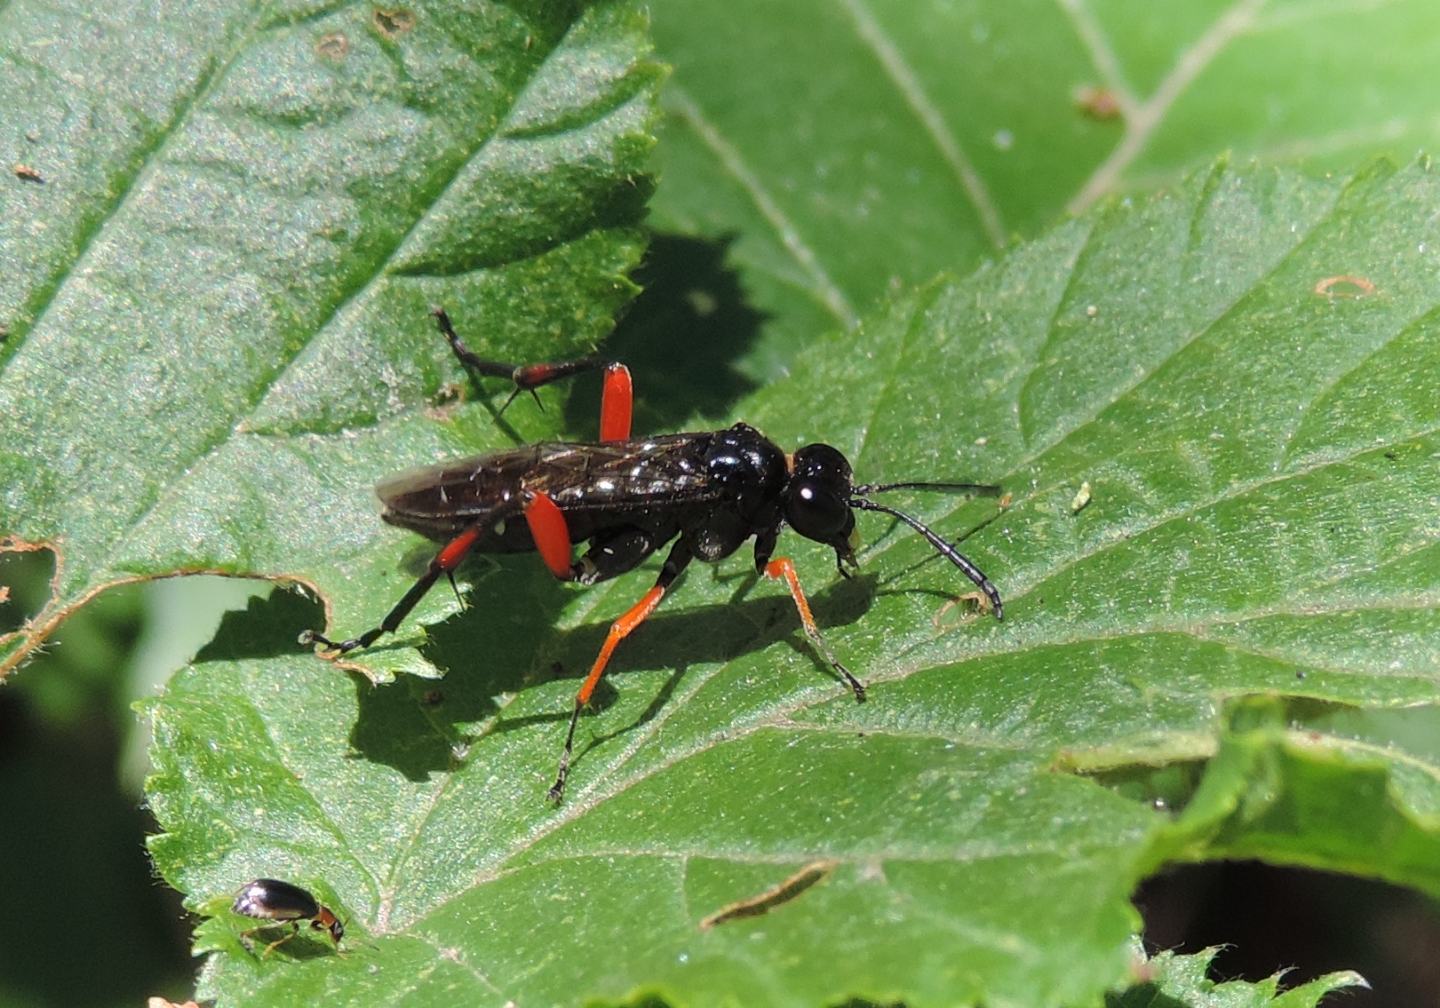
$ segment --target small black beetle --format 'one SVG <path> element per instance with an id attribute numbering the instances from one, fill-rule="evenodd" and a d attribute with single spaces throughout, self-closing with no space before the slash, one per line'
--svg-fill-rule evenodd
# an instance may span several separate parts
<path id="1" fill-rule="evenodd" d="M 238 891 L 231 909 L 240 915 L 261 920 L 292 923 L 292 932 L 265 947 L 264 955 L 298 934 L 300 921 L 308 920 L 312 929 L 327 931 L 338 949 L 345 927 L 332 910 L 320 904 L 310 892 L 294 884 L 280 880 L 261 878 L 249 882 Z M 243 933 L 243 938 L 261 929 L 263 925 Z"/>

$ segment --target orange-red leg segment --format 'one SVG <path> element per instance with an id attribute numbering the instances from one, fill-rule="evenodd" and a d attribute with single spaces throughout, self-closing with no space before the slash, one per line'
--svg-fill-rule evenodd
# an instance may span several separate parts
<path id="1" fill-rule="evenodd" d="M 485 526 L 475 525 L 466 529 L 445 545 L 430 562 L 427 569 L 390 611 L 379 625 L 354 638 L 336 642 L 312 630 L 303 631 L 300 638 L 302 644 L 316 643 L 339 654 L 369 646 L 384 633 L 394 632 L 443 572 L 454 586 L 453 573 L 486 530 Z"/>
<path id="2" fill-rule="evenodd" d="M 534 492 L 525 505 L 524 514 L 536 547 L 546 565 L 555 577 L 564 580 L 572 580 L 572 546 L 563 512 L 548 495 L 542 492 Z"/>
<path id="3" fill-rule="evenodd" d="M 573 740 L 581 710 L 588 704 L 618 644 L 650 616 L 662 600 L 666 590 L 665 586 L 657 583 L 639 601 L 611 625 L 605 641 L 577 695 L 565 743 L 559 764 L 556 779 L 548 793 L 550 800 L 558 802 L 562 797 L 573 749 Z"/>
<path id="4" fill-rule="evenodd" d="M 605 641 L 576 697 L 577 706 L 588 704 L 618 644 L 638 627 L 657 608 L 665 593 L 665 589 L 658 585 L 653 587 L 629 610 L 612 623 Z"/>
<path id="5" fill-rule="evenodd" d="M 607 442 L 628 440 L 631 432 L 633 405 L 633 388 L 630 372 L 624 364 L 612 363 L 606 367 L 603 385 L 600 428 L 600 441 Z"/>
<path id="6" fill-rule="evenodd" d="M 548 794 L 552 801 L 559 801 L 563 793 L 573 749 L 573 740 L 581 711 L 589 702 L 606 670 L 615 648 L 654 612 L 669 588 L 693 557 L 687 541 L 683 536 L 672 548 L 663 565 L 655 584 L 642 598 L 611 625 L 605 641 L 578 693 L 558 767 L 557 777 Z"/>
<path id="7" fill-rule="evenodd" d="M 858 702 L 865 700 L 865 687 L 837 660 L 824 641 L 815 622 L 792 561 L 783 557 L 770 560 L 765 567 L 765 574 L 772 579 L 782 579 L 786 582 L 801 619 L 802 625 L 811 642 L 841 678 L 849 684 Z"/>
<path id="8" fill-rule="evenodd" d="M 451 572 L 457 567 L 481 535 L 482 530 L 480 526 L 472 526 L 450 541 L 437 555 L 435 562 L 442 572 Z"/>

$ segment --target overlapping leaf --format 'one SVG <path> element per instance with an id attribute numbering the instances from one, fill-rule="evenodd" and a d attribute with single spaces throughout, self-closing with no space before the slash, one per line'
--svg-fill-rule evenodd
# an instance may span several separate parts
<path id="1" fill-rule="evenodd" d="M 813 331 L 854 325 L 892 285 L 924 282 L 940 270 L 967 270 L 1016 236 L 1032 238 L 1067 211 L 1076 212 L 1117 191 L 1148 191 L 1209 164 L 1218 153 L 1349 172 L 1365 158 L 1383 153 L 1403 160 L 1440 146 L 1430 68 L 1440 59 L 1440 8 L 1425 0 L 1357 4 L 1322 0 L 1193 0 L 1160 4 L 1125 0 L 1013 0 L 1004 4 L 934 0 L 887 4 L 858 0 L 675 0 L 655 8 L 655 33 L 660 55 L 676 68 L 666 94 L 660 157 L 665 183 L 655 199 L 655 224 L 665 231 L 724 238 L 752 304 L 768 315 L 767 329 L 736 366 L 758 381 L 781 375 Z"/>
<path id="2" fill-rule="evenodd" d="M 492 1003 L 575 1003 L 656 993 L 678 1004 L 821 1004 L 853 996 L 913 1004 L 1082 1005 L 1131 982 L 1132 885 L 1164 860 L 1241 853 L 1370 873 L 1440 892 L 1440 764 L 1422 742 L 1367 745 L 1345 713 L 1432 704 L 1440 693 L 1440 362 L 1434 277 L 1440 180 L 1424 162 L 1398 172 L 1380 166 L 1344 184 L 1220 167 L 1175 193 L 1071 223 L 964 281 L 941 281 L 895 303 L 854 335 L 825 339 L 741 412 L 786 445 L 824 438 L 848 453 L 862 479 L 963 478 L 999 481 L 1015 495 L 1011 508 L 917 497 L 912 507 L 949 536 L 980 525 L 964 544 L 1007 596 L 1004 624 L 946 604 L 966 583 L 904 527 L 865 522 L 864 577 L 835 587 L 831 558 L 792 542 L 831 644 L 871 685 L 871 701 L 858 706 L 809 653 L 783 592 L 748 580 L 744 558 L 697 570 L 615 660 L 614 692 L 582 726 L 570 793 L 558 811 L 542 801 L 575 687 L 612 618 L 643 589 L 643 574 L 583 591 L 553 583 L 534 560 L 478 569 L 471 611 L 434 629 L 425 653 L 446 677 L 376 685 L 291 649 L 310 608 L 286 595 L 236 621 L 156 705 L 156 863 L 198 906 L 258 874 L 285 876 L 312 886 L 352 924 L 353 954 L 337 959 L 317 943 L 259 961 L 243 951 L 223 914 L 203 928 L 213 959 L 206 990 L 229 998 Z M 488 422 L 471 408 L 442 420 L 406 415 L 379 425 L 408 439 L 322 434 L 273 441 L 302 448 L 316 471 L 380 475 L 425 439 L 460 444 Z M 408 579 L 389 539 L 359 529 L 355 552 L 390 578 L 363 586 L 378 614 Z M 1211 760 L 1196 792 L 1146 792 L 1144 768 Z M 703 928 L 706 918 L 748 900 L 768 912 Z"/>
<path id="3" fill-rule="evenodd" d="M 1194 1008 L 1312 1008 L 1331 992 L 1362 984 L 1361 978 L 1352 973 L 1333 973 L 1284 990 L 1279 975 L 1257 983 L 1234 980 L 1216 983 L 1206 976 L 1216 950 L 1211 949 L 1192 955 L 1162 953 L 1145 963 L 1143 970 L 1149 977 L 1122 994 L 1106 1000 L 1106 1008 L 1161 1008 L 1172 1004 Z"/>

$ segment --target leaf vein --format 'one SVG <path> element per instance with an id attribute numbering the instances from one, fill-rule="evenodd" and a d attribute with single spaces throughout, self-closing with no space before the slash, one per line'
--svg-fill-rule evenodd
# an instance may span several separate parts
<path id="1" fill-rule="evenodd" d="M 1024 598 L 1031 590 L 1085 562 L 1177 521 L 1192 517 L 1204 510 L 1232 500 L 1236 500 L 1272 485 L 1279 486 L 1294 480 L 1321 472 L 1333 466 L 1346 465 L 1362 455 L 1374 452 L 1376 446 L 1368 445 L 1347 455 L 1320 459 L 1310 465 L 1280 473 L 1268 473 L 1263 476 L 1230 484 L 1220 492 L 1147 515 L 1144 519 L 1116 530 L 1115 535 L 1046 570 L 1043 575 L 1030 586 L 1021 590 L 1015 597 Z M 1433 429 L 1426 434 L 1437 432 Z"/>
<path id="2" fill-rule="evenodd" d="M 863 460 L 866 456 L 872 432 L 878 419 L 882 414 L 881 404 L 889 397 L 895 385 L 897 377 L 905 366 L 906 353 L 914 335 L 923 325 L 925 313 L 938 301 L 941 291 L 940 285 L 932 285 L 917 301 L 909 322 L 906 326 L 896 351 L 888 356 L 884 373 L 879 386 L 872 397 L 869 416 L 860 427 L 860 442 L 853 454 L 855 460 Z"/>
<path id="3" fill-rule="evenodd" d="M 325 827 L 335 842 L 336 846 L 368 881 L 371 893 L 377 896 L 380 890 L 379 881 L 350 848 L 348 837 L 340 828 L 317 794 L 304 784 L 304 778 L 284 759 L 282 749 L 271 729 L 271 720 L 249 694 L 235 694 L 232 698 L 240 706 L 250 708 L 261 728 L 261 732 L 267 743 L 275 764 L 285 770 L 290 776 L 299 792 L 305 796 L 316 812 L 316 821 Z"/>
<path id="4" fill-rule="evenodd" d="M 678 697 L 672 697 L 661 709 L 630 741 L 612 761 L 611 767 L 621 767 L 638 751 L 655 738 L 661 728 L 672 714 L 684 708 L 685 704 L 707 685 L 727 666 L 719 662 L 709 674 L 703 673 L 694 677 L 694 685 Z M 606 774 L 597 774 L 588 785 L 575 796 L 577 801 L 584 801 L 605 779 Z"/>
<path id="5" fill-rule="evenodd" d="M 1369 679 L 1383 677 L 1387 674 L 1382 670 L 1367 668 L 1355 668 L 1321 663 L 1313 658 L 1290 653 L 1282 649 L 1263 647 L 1214 632 L 1234 623 L 1213 622 L 1195 626 L 1184 634 L 1200 642 L 1214 644 L 1235 655 L 1261 658 L 1294 668 L 1298 671 L 1314 671 L 1336 676 Z M 1189 695 L 1190 691 L 1180 691 L 1180 695 Z"/>
<path id="6" fill-rule="evenodd" d="M 74 238 L 72 255 L 65 261 L 56 263 L 54 269 L 35 285 L 36 293 L 30 312 L 29 330 L 37 328 L 59 295 L 63 278 L 76 274 L 108 225 L 124 208 L 168 143 L 188 121 L 191 113 L 213 89 L 244 50 L 246 42 L 259 23 L 259 13 L 244 31 L 237 33 L 237 41 L 222 63 L 210 61 L 198 75 L 191 93 L 175 105 L 170 119 L 135 148 L 142 154 L 125 162 L 121 171 L 108 178 L 104 188 L 109 197 L 97 212 L 87 218 Z"/>
<path id="7" fill-rule="evenodd" d="M 992 246 L 998 250 L 1006 245 L 1006 234 L 1001 213 L 982 177 L 936 105 L 929 97 L 914 70 L 874 17 L 864 0 L 842 0 L 855 25 L 858 35 L 870 48 L 901 96 L 918 120 L 968 197 Z"/>
<path id="8" fill-rule="evenodd" d="M 1082 0 L 1055 0 L 1061 10 L 1067 17 L 1080 39 L 1098 73 L 1103 84 L 1113 95 L 1119 104 L 1122 117 L 1128 121 L 1136 115 L 1140 103 L 1138 97 L 1126 78 L 1116 55 L 1099 23 Z"/>
<path id="9" fill-rule="evenodd" d="M 387 922 L 399 886 L 397 880 L 399 872 L 409 861 L 421 836 L 440 804 L 440 800 L 449 789 L 449 785 L 457 777 L 455 773 L 438 774 L 438 782 L 427 798 L 424 808 L 408 838 L 386 874 L 385 886 L 380 904 L 382 908 L 380 916 Z M 499 699 L 493 716 L 476 733 L 469 746 L 472 750 L 477 743 L 495 730 L 502 721 L 504 712 L 519 696 L 519 692 L 512 692 Z M 442 739 L 449 745 L 452 741 L 441 732 Z"/>
<path id="10" fill-rule="evenodd" d="M 430 937 L 417 933 L 411 933 L 413 938 L 433 950 L 437 959 L 452 963 L 467 971 L 486 989 L 502 997 L 507 997 L 507 1004 L 515 1004 L 514 999 L 508 998 L 504 991 L 484 973 L 461 955 L 455 954 L 458 950 L 444 948 Z M 424 985 L 417 984 L 413 991 Z"/>
<path id="11" fill-rule="evenodd" d="M 1247 285 L 1212 317 L 1200 323 L 1186 340 L 1133 378 L 1125 387 L 1116 389 L 1093 407 L 1087 416 L 1070 418 L 1069 428 L 1057 430 L 1047 442 L 1031 447 L 1026 436 L 1027 453 L 1011 467 L 1011 472 L 1018 472 L 1035 463 L 1047 452 L 1057 447 L 1095 422 L 1105 410 L 1111 408 L 1133 393 L 1158 373 L 1161 368 L 1178 354 L 1209 334 L 1213 328 L 1239 309 L 1251 292 L 1284 267 L 1314 233 L 1326 222 L 1338 203 L 1338 197 L 1325 214 L 1317 218 L 1306 233 L 1295 241 L 1270 267 L 1262 277 Z M 1012 510 L 1072 480 L 1075 473 L 1068 472 L 1044 488 L 1037 489 L 1012 504 Z M 945 518 L 952 515 L 963 505 L 961 501 L 944 513 Z M 1095 464 L 1093 459 L 1080 463 L 1080 469 Z M 889 546 L 875 550 L 873 555 L 882 555 Z M 1028 386 L 1033 377 L 1033 371 L 1025 380 Z M 1057 303 L 1057 311 L 1063 303 L 1063 299 Z"/>
<path id="12" fill-rule="evenodd" d="M 1113 189 L 1127 168 L 1137 159 L 1176 101 L 1228 44 L 1251 27 L 1256 14 L 1265 4 L 1265 0 L 1238 0 L 1220 14 L 1205 33 L 1182 53 L 1148 99 L 1138 104 L 1125 119 L 1125 131 L 1119 144 L 1097 168 L 1067 205 L 1067 212 L 1079 215 Z"/>
<path id="13" fill-rule="evenodd" d="M 389 267 L 410 236 L 426 219 L 428 214 L 445 196 L 470 164 L 485 153 L 489 145 L 503 129 L 503 121 L 497 124 L 494 131 L 482 137 L 465 157 L 457 160 L 449 179 L 438 185 L 423 206 L 418 208 L 409 226 L 395 236 L 389 248 L 382 252 L 368 276 L 360 280 L 352 291 L 340 293 L 333 301 L 327 314 L 318 322 L 304 345 L 308 345 L 349 307 L 367 294 L 389 272 Z M 261 376 L 252 385 L 248 401 L 236 409 L 237 421 L 228 428 L 217 428 L 209 441 L 193 454 L 188 469 L 192 471 L 244 432 L 254 410 L 271 388 L 282 381 L 297 364 L 304 346 L 300 346 L 289 359 L 272 368 L 267 376 Z M 156 490 L 131 523 L 131 532 L 139 528 L 156 512 L 176 495 L 185 492 L 184 480 L 173 480 Z M 117 536 L 100 569 L 107 569 L 128 545 L 128 536 Z M 515 90 L 510 108 L 512 112 L 526 90 L 522 87 Z M 532 76 L 538 75 L 545 64 L 542 59 L 535 67 Z"/>
<path id="14" fill-rule="evenodd" d="M 737 149 L 724 138 L 695 102 L 682 88 L 672 81 L 667 94 L 680 115 L 691 127 L 703 143 L 714 153 L 721 165 L 739 185 L 775 232 L 782 245 L 804 272 L 810 276 L 821 302 L 845 330 L 853 330 L 859 323 L 858 314 L 843 291 L 828 274 L 814 249 L 804 240 L 795 224 L 781 208 L 755 173 L 747 165 Z"/>
<path id="15" fill-rule="evenodd" d="M 936 639 L 926 638 L 896 651 L 896 667 L 892 672 L 873 675 L 870 680 L 875 683 L 902 680 L 922 669 L 941 664 L 963 664 L 1018 654 L 1036 647 L 1060 647 L 1116 641 L 1154 635 L 1175 634 L 1194 637 L 1205 629 L 1277 617 L 1317 618 L 1329 615 L 1376 612 L 1430 610 L 1440 607 L 1440 592 L 1398 599 L 1388 598 L 1369 600 L 1342 599 L 1326 604 L 1316 603 L 1304 606 L 1282 605 L 1255 608 L 1242 612 L 1215 612 L 1202 619 L 1166 621 L 1160 620 L 1104 630 L 1093 628 L 1075 628 L 1079 631 L 1068 635 L 1009 642 L 1009 646 L 972 649 L 957 655 L 944 648 L 930 649 Z M 903 667 L 898 663 L 905 658 L 916 659 Z"/>
<path id="16" fill-rule="evenodd" d="M 1016 420 L 1021 442 L 1031 454 L 1014 469 L 1022 468 L 1039 455 L 1032 449 L 1032 440 L 1036 432 L 1031 430 L 1032 422 L 1026 404 L 1033 399 L 1032 389 L 1040 373 L 1040 367 L 1050 357 L 1050 349 L 1059 335 L 1058 323 L 1061 311 L 1070 303 L 1070 298 L 1083 272 L 1083 267 L 1091 253 L 1097 229 L 1092 225 L 1086 227 L 1084 240 L 1071 259 L 1064 288 L 1054 302 L 1046 326 L 1045 344 L 1030 358 L 1025 375 L 1020 383 L 1016 401 Z"/>

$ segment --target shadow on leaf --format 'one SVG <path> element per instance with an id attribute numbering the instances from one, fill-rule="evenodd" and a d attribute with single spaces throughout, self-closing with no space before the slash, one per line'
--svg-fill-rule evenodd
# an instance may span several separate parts
<path id="1" fill-rule="evenodd" d="M 545 577 L 541 585 L 520 576 L 510 590 L 488 578 L 471 597 L 467 612 L 431 630 L 432 644 L 426 655 L 447 671 L 441 681 L 404 677 L 378 687 L 355 675 L 359 714 L 350 739 L 357 756 L 391 766 L 413 781 L 456 768 L 480 737 L 555 723 L 557 753 L 562 737 L 557 730 L 572 716 L 569 705 L 541 714 L 506 718 L 498 697 L 558 678 L 581 680 L 588 672 L 609 628 L 607 619 L 565 631 L 549 628 L 572 590 Z M 775 596 L 697 607 L 652 617 L 618 650 L 591 708 L 592 714 L 612 704 L 628 670 L 669 669 L 673 672 L 636 721 L 577 747 L 577 765 L 586 750 L 640 728 L 658 715 L 693 664 L 723 663 L 783 641 L 813 659 L 818 677 L 834 678 L 827 663 L 809 647 L 788 596 Z M 823 626 L 842 626 L 858 620 L 874 601 L 875 580 L 868 576 L 833 584 L 811 600 Z"/>
<path id="2" fill-rule="evenodd" d="M 634 278 L 644 289 L 606 342 L 602 354 L 627 364 L 635 375 L 637 397 L 635 430 L 639 434 L 669 432 L 698 416 L 728 424 L 733 403 L 758 385 L 733 365 L 754 344 L 765 316 L 747 305 L 736 272 L 724 266 L 730 243 L 658 234 L 653 238 L 645 260 Z M 569 430 L 593 432 L 599 415 L 599 391 L 597 382 L 580 382 L 566 404 L 565 419 Z"/>
<path id="3" fill-rule="evenodd" d="M 1161 991 L 1158 985 L 1151 983 L 1133 986 L 1122 993 L 1108 993 L 1105 998 L 1105 1008 L 1195 1008 L 1193 1003 L 1179 1000 Z"/>
<path id="4" fill-rule="evenodd" d="M 252 597 L 243 610 L 232 610 L 225 613 L 214 638 L 196 654 L 194 661 L 198 665 L 206 662 L 295 656 L 306 649 L 298 641 L 298 634 L 302 628 L 323 625 L 324 617 L 320 603 L 298 590 L 275 590 L 267 596 Z"/>

